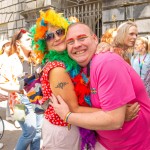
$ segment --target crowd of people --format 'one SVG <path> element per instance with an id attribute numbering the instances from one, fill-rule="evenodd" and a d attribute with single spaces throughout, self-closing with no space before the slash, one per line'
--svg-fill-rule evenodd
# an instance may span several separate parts
<path id="1" fill-rule="evenodd" d="M 11 41 L 4 41 L 0 44 L 2 45 L 0 59 L 0 88 L 7 94 L 8 107 L 9 115 L 13 117 L 19 124 L 22 129 L 22 133 L 19 138 L 14 150 L 26 150 L 30 145 L 30 150 L 115 150 L 150 150 L 150 115 L 149 88 L 148 78 L 150 75 L 150 63 L 149 44 L 150 42 L 146 36 L 138 36 L 138 29 L 136 23 L 131 21 L 124 22 L 117 28 L 107 30 L 102 37 L 100 44 L 98 38 L 89 26 L 76 20 L 72 20 L 64 17 L 54 10 L 50 9 L 45 12 L 40 11 L 40 16 L 30 31 L 23 29 L 19 29 L 12 37 Z M 23 81 L 28 77 L 37 74 L 37 66 L 42 66 L 42 70 L 39 74 L 42 93 L 42 98 L 37 100 L 36 104 L 30 101 L 29 94 L 26 89 Z M 35 111 L 36 107 L 42 106 L 44 115 Z M 37 91 L 31 95 L 39 94 Z M 41 138 L 43 142 L 40 144 Z"/>

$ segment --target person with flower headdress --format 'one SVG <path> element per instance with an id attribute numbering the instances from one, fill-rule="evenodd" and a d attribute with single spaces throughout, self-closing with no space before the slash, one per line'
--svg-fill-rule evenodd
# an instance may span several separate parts
<path id="1" fill-rule="evenodd" d="M 14 119 L 18 121 L 22 129 L 22 133 L 18 140 L 17 144 L 16 145 L 15 150 L 26 150 L 30 145 L 30 150 L 40 150 L 41 130 L 42 119 L 43 115 L 37 115 L 34 111 L 32 103 L 31 103 L 26 95 L 25 91 L 22 86 L 20 80 L 21 79 L 26 75 L 31 75 L 34 73 L 36 64 L 32 57 L 31 38 L 31 36 L 28 31 L 24 29 L 19 29 L 12 37 L 12 39 L 10 45 L 10 55 L 7 61 L 1 70 L 1 74 L 5 77 L 6 81 L 6 83 L 0 85 L 1 88 L 6 91 L 9 92 L 9 105 Z M 18 106 L 17 109 L 16 108 L 15 110 L 16 106 Z"/>
<path id="2" fill-rule="evenodd" d="M 49 99 L 53 93 L 56 95 L 61 95 L 66 101 L 70 108 L 74 112 L 93 112 L 98 111 L 98 109 L 89 107 L 87 106 L 91 106 L 90 98 L 89 75 L 89 70 L 83 69 L 74 61 L 69 57 L 66 48 L 65 37 L 67 29 L 70 24 L 70 22 L 60 14 L 56 13 L 57 12 L 53 10 L 49 10 L 45 12 L 41 11 L 40 16 L 36 22 L 36 26 L 33 31 L 34 38 L 33 43 L 34 50 L 38 57 L 42 62 L 45 65 L 42 72 L 41 80 L 43 96 L 43 99 L 38 102 L 42 105 L 49 101 Z M 43 145 L 42 149 L 45 150 L 53 149 L 56 150 L 74 150 L 93 149 L 96 142 L 96 137 L 94 131 L 88 130 L 82 128 L 78 129 L 78 128 L 67 123 L 67 120 L 70 114 L 67 114 L 65 120 L 62 120 L 55 112 L 52 106 L 49 104 L 45 111 L 45 117 L 43 123 L 42 129 Z M 100 144 L 97 149 L 103 149 L 103 147 L 100 148 Z M 81 141 L 81 147 L 79 146 Z M 79 38 L 82 40 L 82 37 Z"/>
<path id="3" fill-rule="evenodd" d="M 59 14 L 53 10 L 49 10 L 45 12 L 40 11 L 40 18 L 37 19 L 35 30 L 33 32 L 34 36 L 34 40 L 33 44 L 38 58 L 41 59 L 42 63 L 45 65 L 42 72 L 41 80 L 43 96 L 43 99 L 39 101 L 40 105 L 48 101 L 50 96 L 52 92 L 55 94 L 59 94 L 63 96 L 66 100 L 73 112 L 93 112 L 98 110 L 88 107 L 82 107 L 85 106 L 91 106 L 89 98 L 90 94 L 89 85 L 89 80 L 86 76 L 82 71 L 81 67 L 78 66 L 76 62 L 71 59 L 68 55 L 66 48 L 65 37 L 66 32 L 69 25 L 69 21 L 60 14 Z M 80 127 L 80 133 L 79 132 L 79 128 L 75 126 L 72 126 L 65 121 L 61 119 L 55 112 L 51 106 L 47 106 L 49 107 L 45 111 L 45 117 L 43 123 L 42 129 L 43 145 L 42 149 L 45 150 L 53 149 L 56 150 L 77 150 L 81 149 L 83 150 L 86 146 L 90 149 L 94 148 L 95 142 L 96 144 L 96 139 L 95 132 L 90 130 L 86 130 Z M 82 144 L 80 138 L 81 140 L 80 134 L 82 135 Z"/>

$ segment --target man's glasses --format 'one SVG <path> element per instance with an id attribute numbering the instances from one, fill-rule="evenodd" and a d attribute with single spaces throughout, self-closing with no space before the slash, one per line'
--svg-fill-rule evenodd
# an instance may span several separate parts
<path id="1" fill-rule="evenodd" d="M 45 36 L 45 40 L 48 41 L 53 40 L 55 38 L 55 34 L 60 37 L 64 35 L 65 35 L 65 29 L 61 29 L 63 28 L 57 30 L 54 32 L 47 33 L 49 32 L 47 32 Z"/>

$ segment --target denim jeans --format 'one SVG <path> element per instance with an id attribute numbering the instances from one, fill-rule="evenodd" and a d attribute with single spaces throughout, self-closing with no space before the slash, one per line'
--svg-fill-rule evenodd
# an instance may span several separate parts
<path id="1" fill-rule="evenodd" d="M 26 150 L 30 144 L 30 150 L 40 150 L 40 146 L 41 132 L 41 128 L 43 119 L 43 115 L 42 114 L 38 115 L 34 113 L 32 105 L 29 101 L 27 97 L 23 95 L 21 95 L 22 99 L 21 97 L 21 101 L 24 105 L 25 103 L 26 111 L 26 116 L 25 121 L 18 121 L 22 129 L 22 133 L 18 140 L 15 150 Z"/>

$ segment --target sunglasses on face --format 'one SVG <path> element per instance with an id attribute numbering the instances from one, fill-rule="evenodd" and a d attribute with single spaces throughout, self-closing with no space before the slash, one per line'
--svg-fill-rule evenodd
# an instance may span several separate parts
<path id="1" fill-rule="evenodd" d="M 45 40 L 48 41 L 53 40 L 55 38 L 55 34 L 60 37 L 64 35 L 65 33 L 65 29 L 59 29 L 57 30 L 54 32 L 47 33 L 49 32 L 46 33 Z"/>

